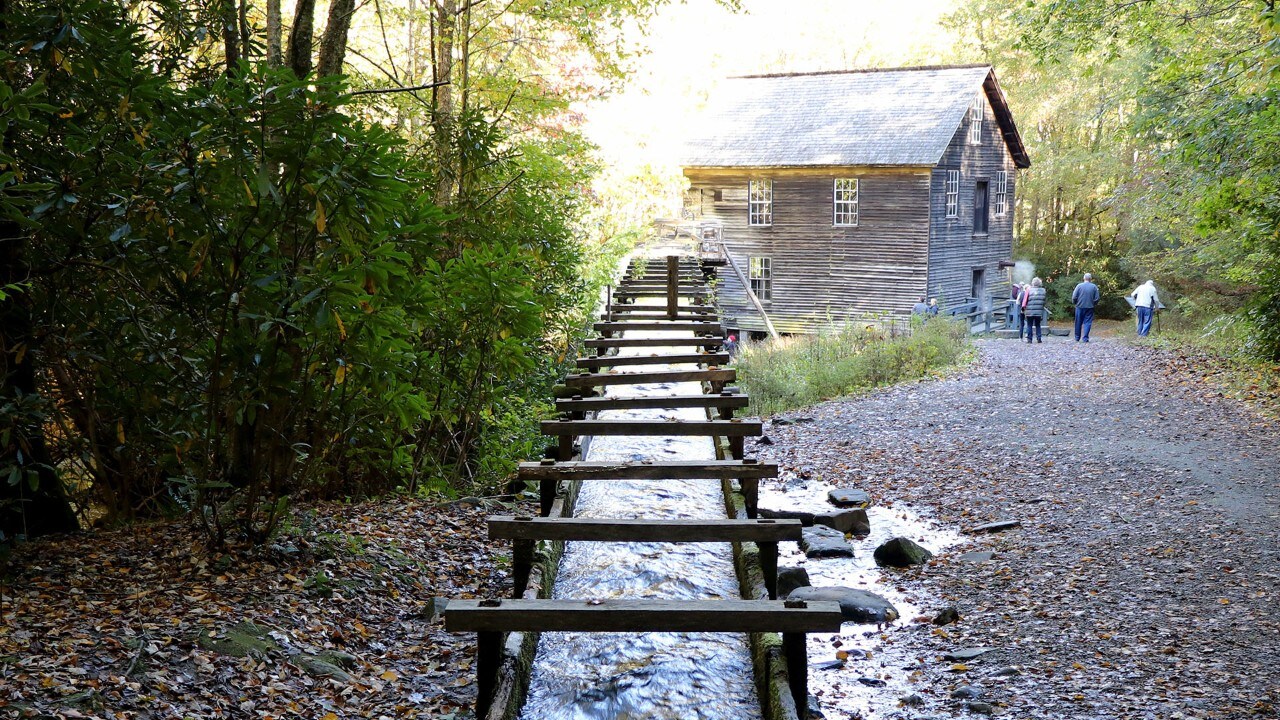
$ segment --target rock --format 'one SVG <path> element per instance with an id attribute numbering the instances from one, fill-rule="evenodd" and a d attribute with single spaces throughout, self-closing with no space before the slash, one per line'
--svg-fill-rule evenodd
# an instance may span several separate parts
<path id="1" fill-rule="evenodd" d="M 1022 672 L 1020 668 L 1016 666 L 1009 666 L 997 670 L 992 674 L 997 677 L 1008 677 L 1020 675 Z"/>
<path id="2" fill-rule="evenodd" d="M 966 529 L 964 532 L 971 534 L 982 533 L 990 533 L 999 532 L 1021 526 L 1021 522 L 1017 520 L 1001 520 L 980 525 Z"/>
<path id="3" fill-rule="evenodd" d="M 780 417 L 775 417 L 770 420 L 770 424 L 777 426 L 788 426 L 793 424 L 793 421 L 789 419 Z"/>
<path id="4" fill-rule="evenodd" d="M 836 488 L 828 491 L 828 500 L 834 505 L 838 507 L 845 508 L 849 507 L 863 509 L 869 506 L 871 501 L 869 494 L 864 491 L 850 488 Z"/>
<path id="5" fill-rule="evenodd" d="M 877 565 L 884 567 L 906 567 L 923 564 L 934 557 L 932 553 L 909 539 L 902 537 L 895 537 L 881 544 L 874 552 L 874 558 Z"/>
<path id="6" fill-rule="evenodd" d="M 849 533 L 862 536 L 869 534 L 870 530 L 868 515 L 864 509 L 834 509 L 827 511 L 812 511 L 766 508 L 762 507 L 758 509 L 759 517 L 769 519 L 797 519 L 806 527 L 817 525 L 829 527 L 843 533 Z"/>
<path id="7" fill-rule="evenodd" d="M 235 657 L 246 657 L 265 658 L 269 652 L 281 650 L 280 645 L 269 636 L 269 630 L 250 622 L 241 622 L 211 637 L 207 632 L 201 632 L 197 639 L 197 644 L 203 649 L 218 653 Z"/>
<path id="8" fill-rule="evenodd" d="M 350 653 L 338 650 L 324 650 L 316 655 L 316 658 L 347 671 L 353 670 L 356 666 L 358 662 L 358 657 Z"/>
<path id="9" fill-rule="evenodd" d="M 767 446 L 775 444 L 770 437 L 761 435 L 763 436 L 758 437 L 755 441 L 757 445 L 763 445 Z"/>
<path id="10" fill-rule="evenodd" d="M 806 711 L 808 720 L 820 720 L 826 717 L 822 711 L 818 700 L 815 696 L 809 695 L 807 699 L 807 706 Z"/>
<path id="11" fill-rule="evenodd" d="M 965 662 L 975 659 L 980 656 L 996 650 L 996 648 L 990 647 L 979 647 L 975 648 L 967 648 L 956 650 L 944 655 L 944 660 L 955 662 Z"/>
<path id="12" fill-rule="evenodd" d="M 867 536 L 870 532 L 869 518 L 865 509 L 839 509 L 814 515 L 814 524 L 827 526 L 844 533 L 853 534 L 859 536 Z"/>
<path id="13" fill-rule="evenodd" d="M 312 677 L 330 678 L 346 683 L 350 682 L 355 678 L 343 669 L 314 655 L 299 654 L 291 658 L 291 662 Z"/>
<path id="14" fill-rule="evenodd" d="M 919 707 L 924 705 L 926 701 L 919 695 L 914 693 L 909 695 L 899 698 L 899 703 L 904 706 L 911 707 Z"/>
<path id="15" fill-rule="evenodd" d="M 810 664 L 810 667 L 817 670 L 825 670 L 838 669 L 844 667 L 846 661 L 838 660 L 830 660 L 826 661 L 822 661 Z"/>
<path id="16" fill-rule="evenodd" d="M 983 691 L 979 688 L 967 685 L 958 688 L 951 693 L 952 698 L 973 700 L 981 697 Z"/>
<path id="17" fill-rule="evenodd" d="M 789 596 L 791 592 L 798 588 L 811 586 L 811 582 L 806 569 L 801 567 L 779 567 L 777 578 L 777 591 L 778 597 L 785 598 Z"/>
<path id="18" fill-rule="evenodd" d="M 793 599 L 811 601 L 834 601 L 839 603 L 843 617 L 847 621 L 859 623 L 889 623 L 899 619 L 899 614 L 896 608 L 884 598 L 873 593 L 854 588 L 839 586 L 830 587 L 799 587 L 787 595 L 787 599 Z"/>
<path id="19" fill-rule="evenodd" d="M 990 561 L 995 557 L 995 553 L 990 551 L 977 551 L 973 552 L 967 552 L 958 556 L 959 561 L 971 563 L 980 563 Z"/>
<path id="20" fill-rule="evenodd" d="M 472 496 L 466 496 L 458 499 L 449 504 L 451 507 L 461 509 L 466 509 L 478 507 L 482 505 L 482 501 L 480 498 Z"/>
<path id="21" fill-rule="evenodd" d="M 814 513 L 805 511 L 759 507 L 757 511 L 760 518 L 769 519 L 789 519 L 800 520 L 803 526 L 808 527 L 814 525 Z"/>
<path id="22" fill-rule="evenodd" d="M 967 709 L 975 713 L 985 715 L 994 715 L 994 708 L 991 704 L 984 702 L 971 701 L 966 704 Z"/>
<path id="23" fill-rule="evenodd" d="M 861 684 L 873 687 L 883 687 L 886 685 L 885 681 L 877 678 L 867 677 L 859 677 L 858 680 Z"/>
<path id="24" fill-rule="evenodd" d="M 957 622 L 961 619 L 960 615 L 957 608 L 953 606 L 949 606 L 941 611 L 933 618 L 932 623 L 935 625 L 941 626 Z"/>
<path id="25" fill-rule="evenodd" d="M 800 545 L 808 558 L 854 557 L 854 552 L 852 547 L 845 538 L 844 534 L 834 529 L 824 526 L 816 526 L 803 529 Z"/>

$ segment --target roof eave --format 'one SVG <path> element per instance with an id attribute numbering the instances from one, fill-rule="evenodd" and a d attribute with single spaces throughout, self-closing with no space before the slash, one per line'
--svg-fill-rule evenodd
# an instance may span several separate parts
<path id="1" fill-rule="evenodd" d="M 1004 94 L 992 69 L 984 80 L 983 87 L 988 99 L 991 104 L 1004 141 L 1010 153 L 1016 167 L 1022 169 L 1030 167 L 1031 161 L 1016 125 Z"/>

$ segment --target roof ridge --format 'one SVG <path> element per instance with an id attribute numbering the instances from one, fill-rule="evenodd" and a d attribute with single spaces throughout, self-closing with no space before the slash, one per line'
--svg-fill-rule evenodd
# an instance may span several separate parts
<path id="1" fill-rule="evenodd" d="M 958 69 L 992 68 L 991 63 L 973 63 L 965 64 L 924 65 L 880 68 L 869 68 L 800 72 L 754 74 L 734 76 L 730 76 L 726 79 L 754 79 L 817 76 L 848 74 L 924 71 Z"/>

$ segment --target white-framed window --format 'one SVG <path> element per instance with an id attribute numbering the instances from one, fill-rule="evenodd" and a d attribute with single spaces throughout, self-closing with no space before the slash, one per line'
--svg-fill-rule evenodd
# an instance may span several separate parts
<path id="1" fill-rule="evenodd" d="M 771 257 L 749 257 L 749 279 L 751 292 L 762 302 L 771 301 L 772 297 L 772 286 Z"/>
<path id="2" fill-rule="evenodd" d="M 834 179 L 833 192 L 833 225 L 839 227 L 850 227 L 858 225 L 859 217 L 859 179 L 841 179 Z"/>
<path id="3" fill-rule="evenodd" d="M 994 214 L 997 216 L 1002 216 L 1006 214 L 1008 205 L 1008 171 L 998 171 L 995 178 L 994 201 Z"/>
<path id="4" fill-rule="evenodd" d="M 971 106 L 969 112 L 969 142 L 972 144 L 981 144 L 982 140 L 983 120 L 984 116 L 985 102 L 981 92 Z"/>
<path id="5" fill-rule="evenodd" d="M 958 218 L 959 198 L 960 170 L 948 170 L 945 186 L 946 201 L 945 208 L 945 216 L 948 218 Z"/>
<path id="6" fill-rule="evenodd" d="M 749 226 L 772 226 L 772 180 L 768 179 L 749 180 Z"/>

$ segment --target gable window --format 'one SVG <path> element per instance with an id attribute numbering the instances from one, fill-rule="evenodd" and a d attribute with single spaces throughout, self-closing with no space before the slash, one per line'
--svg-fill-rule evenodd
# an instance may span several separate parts
<path id="1" fill-rule="evenodd" d="M 1008 171 L 999 171 L 996 176 L 994 194 L 994 214 L 998 216 L 1006 215 L 1008 203 Z"/>
<path id="2" fill-rule="evenodd" d="M 859 179 L 835 179 L 833 191 L 833 225 L 839 227 L 852 227 L 858 225 L 859 215 Z"/>
<path id="3" fill-rule="evenodd" d="M 984 112 L 984 107 L 985 103 L 980 93 L 971 106 L 969 112 L 969 142 L 972 144 L 980 144 L 982 141 L 982 136 Z"/>
<path id="4" fill-rule="evenodd" d="M 749 279 L 751 292 L 762 302 L 772 300 L 772 286 L 771 257 L 749 257 Z"/>
<path id="5" fill-rule="evenodd" d="M 974 234 L 986 234 L 988 231 L 988 182 L 984 180 L 975 182 L 974 205 L 974 211 L 973 230 Z"/>
<path id="6" fill-rule="evenodd" d="M 960 174 L 959 170 L 948 170 L 945 186 L 946 201 L 945 208 L 945 216 L 948 218 L 954 218 L 958 217 L 959 198 L 959 184 Z"/>
<path id="7" fill-rule="evenodd" d="M 772 222 L 772 180 L 749 180 L 749 226 L 770 226 Z"/>

